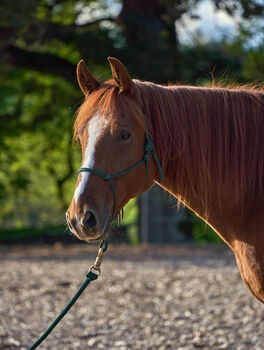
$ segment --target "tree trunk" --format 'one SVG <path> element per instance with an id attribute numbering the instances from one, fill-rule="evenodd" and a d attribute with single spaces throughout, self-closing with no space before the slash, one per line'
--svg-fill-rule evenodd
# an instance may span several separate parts
<path id="1" fill-rule="evenodd" d="M 130 70 L 140 75 L 138 76 L 144 79 L 166 83 L 171 79 L 171 72 L 175 70 L 175 64 L 177 52 L 177 43 L 173 12 L 169 13 L 169 7 L 167 3 L 159 0 L 144 0 L 140 1 L 128 0 L 123 0 L 123 7 L 119 17 L 119 21 L 126 39 L 127 47 L 127 52 L 131 58 L 126 61 L 133 62 Z"/>

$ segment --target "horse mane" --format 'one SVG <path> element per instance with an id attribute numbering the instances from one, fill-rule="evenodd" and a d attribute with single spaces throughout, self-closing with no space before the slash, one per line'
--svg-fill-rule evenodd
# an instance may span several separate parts
<path id="1" fill-rule="evenodd" d="M 264 134 L 264 89 L 251 86 L 215 86 L 210 88 L 185 86 L 172 86 L 166 87 L 152 83 L 133 80 L 137 90 L 141 97 L 144 113 L 146 117 L 150 134 L 154 143 L 164 174 L 169 174 L 177 186 L 179 193 L 175 193 L 179 200 L 183 201 L 195 195 L 201 199 L 206 212 L 212 192 L 222 206 L 226 204 L 221 202 L 221 193 L 226 186 L 234 192 L 234 203 L 242 210 L 246 199 L 252 196 L 264 196 Z M 135 104 L 131 105 L 132 99 L 127 100 L 127 96 L 119 93 L 119 89 L 113 79 L 103 84 L 89 96 L 85 100 L 78 112 L 74 126 L 74 135 L 76 136 L 79 127 L 86 121 L 99 109 L 105 115 L 113 115 L 117 107 L 123 106 L 125 112 L 132 107 L 136 113 L 137 109 Z M 143 128 L 145 122 L 140 120 Z"/>
<path id="2" fill-rule="evenodd" d="M 227 204 L 221 201 L 223 189 L 227 187 L 233 191 L 235 204 L 242 212 L 245 200 L 255 196 L 264 197 L 264 89 L 251 86 L 234 86 L 224 87 L 218 86 L 209 88 L 186 86 L 175 86 L 165 87 L 151 83 L 135 81 L 141 92 L 145 107 L 144 111 L 151 123 L 154 142 L 158 156 L 165 174 L 169 174 L 179 191 L 176 195 L 178 199 L 183 201 L 195 195 L 202 201 L 206 217 L 210 198 L 214 195 L 218 202 L 220 208 Z"/>

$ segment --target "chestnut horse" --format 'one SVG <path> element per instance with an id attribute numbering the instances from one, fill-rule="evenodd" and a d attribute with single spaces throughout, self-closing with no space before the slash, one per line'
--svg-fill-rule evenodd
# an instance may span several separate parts
<path id="1" fill-rule="evenodd" d="M 82 149 L 83 158 L 74 195 L 66 216 L 70 230 L 81 239 L 90 241 L 105 238 L 113 218 L 130 199 L 143 193 L 155 182 L 172 194 L 204 220 L 218 233 L 234 252 L 243 281 L 253 295 L 264 303 L 264 91 L 253 87 L 235 87 L 223 88 L 219 87 L 163 86 L 131 79 L 122 63 L 114 58 L 108 58 L 112 71 L 113 79 L 100 84 L 89 72 L 83 60 L 77 66 L 77 76 L 80 87 L 85 96 L 85 100 L 79 110 L 74 125 L 75 137 L 79 139 Z M 146 150 L 147 143 L 150 149 Z"/>

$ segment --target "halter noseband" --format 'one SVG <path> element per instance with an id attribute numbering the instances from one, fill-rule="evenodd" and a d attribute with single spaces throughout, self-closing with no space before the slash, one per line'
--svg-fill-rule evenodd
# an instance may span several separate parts
<path id="1" fill-rule="evenodd" d="M 144 163 L 146 163 L 146 176 L 148 179 L 148 168 L 149 164 L 150 154 L 151 153 L 153 158 L 157 165 L 159 171 L 160 177 L 160 182 L 162 182 L 163 178 L 163 176 L 162 169 L 160 164 L 153 144 L 151 139 L 148 134 L 147 127 L 146 130 L 146 142 L 144 146 L 144 154 L 143 159 L 134 165 L 127 169 L 122 172 L 112 175 L 104 173 L 94 169 L 90 168 L 83 167 L 78 170 L 78 174 L 82 172 L 87 172 L 101 177 L 105 180 L 109 182 L 112 191 L 114 202 L 114 212 L 115 214 L 116 206 L 116 197 L 115 188 L 112 179 L 119 177 L 133 170 L 139 166 Z"/>

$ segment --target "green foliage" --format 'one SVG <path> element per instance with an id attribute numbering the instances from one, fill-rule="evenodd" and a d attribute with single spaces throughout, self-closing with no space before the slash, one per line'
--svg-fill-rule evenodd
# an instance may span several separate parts
<path id="1" fill-rule="evenodd" d="M 223 241 L 212 228 L 201 219 L 199 218 L 194 214 L 193 215 L 192 236 L 195 241 L 201 243 L 222 243 Z"/>
<path id="2" fill-rule="evenodd" d="M 249 50 L 248 54 L 244 61 L 243 68 L 243 72 L 244 76 L 251 80 L 254 80 L 255 82 L 263 84 L 264 72 L 264 45 L 263 47 Z"/>
<path id="3" fill-rule="evenodd" d="M 124 208 L 124 217 L 123 224 L 128 227 L 127 232 L 129 240 L 132 245 L 138 245 L 139 243 L 139 236 L 137 223 L 138 219 L 138 212 L 137 199 L 135 198 L 130 200 Z"/>
<path id="4" fill-rule="evenodd" d="M 13 2 L 6 0 L 2 0 L 0 7 L 1 11 L 0 12 L 0 19 L 1 27 L 9 28 L 13 28 L 23 31 L 27 28 L 28 24 L 32 22 L 37 21 L 38 2 L 34 0 L 14 1 Z M 45 1 L 41 1 L 42 4 Z"/>
<path id="5" fill-rule="evenodd" d="M 1 120 L 0 137 L 2 150 L 0 157 L 0 198 L 2 209 L 0 213 L 0 223 L 5 226 L 13 225 L 18 226 L 22 219 L 23 225 L 37 225 L 46 224 L 50 221 L 57 224 L 62 221 L 61 207 L 67 205 L 64 197 L 58 198 L 56 183 L 68 174 L 71 176 L 77 167 L 73 163 L 73 159 L 80 159 L 79 153 L 72 145 L 72 139 L 73 107 L 80 95 L 73 86 L 62 79 L 33 72 L 17 70 L 8 76 L 8 89 L 3 90 L 7 93 L 1 96 L 0 110 Z M 51 210 L 52 206 L 56 209 Z"/>
<path id="6" fill-rule="evenodd" d="M 225 43 L 224 48 L 226 50 L 227 54 L 235 56 L 240 64 L 240 74 L 242 82 L 254 82 L 263 85 L 264 73 L 264 27 L 262 21 L 255 19 L 249 21 L 243 25 L 240 25 L 239 33 L 231 42 Z"/>

